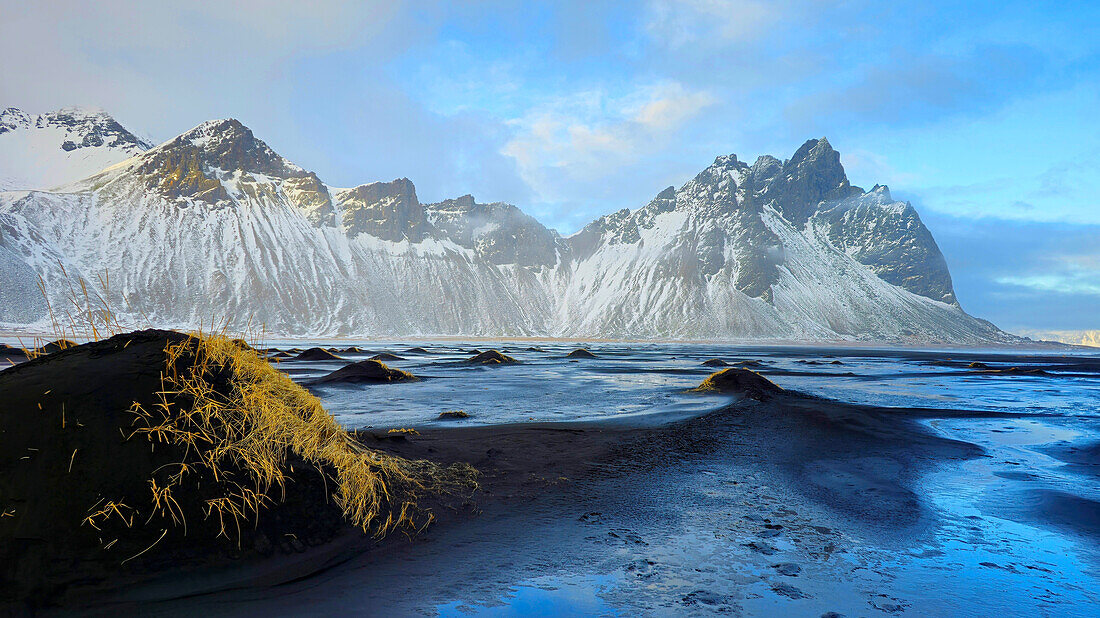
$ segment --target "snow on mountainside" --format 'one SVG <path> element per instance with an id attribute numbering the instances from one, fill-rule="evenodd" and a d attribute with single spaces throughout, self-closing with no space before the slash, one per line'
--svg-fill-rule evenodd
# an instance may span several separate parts
<path id="1" fill-rule="evenodd" d="M 131 133 L 103 111 L 68 108 L 40 115 L 29 115 L 15 107 L 0 111 L 0 190 L 54 188 L 78 180 L 147 150 L 152 146 Z"/>
<path id="2" fill-rule="evenodd" d="M 824 139 L 808 141 L 788 162 L 762 156 L 751 168 L 733 155 L 724 156 L 679 189 L 669 187 L 643 208 L 603 216 L 578 233 L 564 239 L 512 205 L 478 203 L 470 196 L 422 205 L 407 178 L 340 189 L 327 186 L 315 175 L 285 160 L 234 119 L 210 122 L 58 191 L 0 192 L 0 321 L 12 325 L 47 322 L 47 306 L 36 288 L 39 275 L 46 281 L 52 307 L 69 304 L 69 281 L 81 277 L 93 283 L 109 271 L 108 303 L 133 323 L 186 327 L 229 318 L 233 327 L 263 324 L 269 332 L 294 335 L 532 335 L 638 338 L 865 340 L 983 343 L 1012 340 L 987 322 L 970 317 L 956 304 L 946 266 L 933 239 L 909 204 L 893 203 L 885 186 L 866 192 L 847 183 L 838 155 Z"/>

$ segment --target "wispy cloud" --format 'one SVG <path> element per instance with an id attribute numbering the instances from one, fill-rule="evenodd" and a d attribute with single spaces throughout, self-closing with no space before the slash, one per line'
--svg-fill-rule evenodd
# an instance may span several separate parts
<path id="1" fill-rule="evenodd" d="M 763 36 L 782 16 L 783 8 L 780 4 L 755 0 L 654 0 L 649 3 L 646 27 L 648 34 L 660 44 L 672 48 L 680 48 L 693 45 L 697 46 L 714 47 L 730 43 L 755 40 Z"/>
<path id="2" fill-rule="evenodd" d="M 596 181 L 659 150 L 688 121 L 716 101 L 707 91 L 691 91 L 674 82 L 661 82 L 638 87 L 624 96 L 614 97 L 602 91 L 587 91 L 555 99 L 510 122 L 516 134 L 502 147 L 502 153 L 516 160 L 520 174 L 544 201 L 562 199 L 563 185 Z"/>
<path id="3" fill-rule="evenodd" d="M 1001 276 L 995 279 L 998 283 L 1029 288 L 1041 291 L 1068 294 L 1080 294 L 1100 296 L 1100 254 L 1095 255 L 1056 256 L 1046 260 L 1041 272 L 1034 272 L 1029 274 Z"/>

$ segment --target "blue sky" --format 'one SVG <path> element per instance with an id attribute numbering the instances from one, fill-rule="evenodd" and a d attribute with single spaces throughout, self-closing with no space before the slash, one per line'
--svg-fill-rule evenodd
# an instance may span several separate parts
<path id="1" fill-rule="evenodd" d="M 9 60 L 0 76 L 0 103 L 39 112 L 70 104 L 102 106 L 136 131 L 162 141 L 210 118 L 237 117 L 284 155 L 338 186 L 408 176 L 425 202 L 472 192 L 481 201 L 509 200 L 567 235 L 601 213 L 642 205 L 663 187 L 683 183 L 720 154 L 789 156 L 805 139 L 825 135 L 838 150 L 854 185 L 889 184 L 896 197 L 913 201 L 945 251 L 963 307 L 1006 328 L 1100 329 L 1100 2 L 924 2 L 908 5 L 858 1 L 655 0 L 636 2 L 363 2 L 269 3 L 254 1 L 168 3 L 26 3 L 1 0 L 0 53 Z"/>

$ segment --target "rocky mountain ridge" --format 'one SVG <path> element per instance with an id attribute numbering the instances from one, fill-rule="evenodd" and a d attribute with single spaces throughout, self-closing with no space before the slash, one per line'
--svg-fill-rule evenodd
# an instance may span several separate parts
<path id="1" fill-rule="evenodd" d="M 1010 338 L 991 325 L 966 315 L 955 300 L 946 263 L 912 205 L 893 201 L 886 186 L 865 191 L 848 183 L 838 154 L 825 139 L 809 140 L 786 161 L 763 155 L 752 166 L 726 154 L 678 189 L 669 186 L 639 210 L 610 213 L 566 239 L 508 203 L 479 203 L 470 195 L 423 205 L 408 178 L 338 189 L 278 155 L 239 121 L 212 121 L 59 190 L 0 193 L 0 289 L 16 291 L 0 310 L 0 321 L 15 325 L 43 321 L 43 308 L 28 299 L 28 282 L 41 276 L 62 305 L 66 279 L 110 271 L 112 303 L 159 325 L 190 326 L 217 316 L 266 324 L 269 332 L 297 335 L 543 335 L 580 337 L 993 342 Z"/>

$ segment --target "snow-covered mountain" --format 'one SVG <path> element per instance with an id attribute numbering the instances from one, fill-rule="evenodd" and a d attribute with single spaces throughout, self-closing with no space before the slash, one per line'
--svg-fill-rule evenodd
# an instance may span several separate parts
<path id="1" fill-rule="evenodd" d="M 72 306 L 73 283 L 82 277 L 93 289 L 107 288 L 107 301 L 125 322 L 185 327 L 229 320 L 232 328 L 263 324 L 268 332 L 293 335 L 386 335 L 553 336 L 638 338 L 850 340 L 981 343 L 1012 340 L 988 322 L 971 317 L 957 305 L 944 259 L 911 205 L 893 201 L 886 186 L 864 191 L 848 183 L 837 153 L 825 139 L 808 141 L 786 162 L 763 156 L 751 166 L 726 155 L 681 187 L 664 189 L 647 206 L 602 217 L 566 239 L 510 204 L 478 204 L 471 195 L 424 205 L 407 178 L 337 189 L 278 155 L 235 119 L 208 123 L 58 190 L 0 192 L 0 321 L 13 326 L 48 322 L 49 307 L 37 287 L 41 276 L 53 308 Z"/>
<path id="2" fill-rule="evenodd" d="M 0 190 L 27 189 L 51 189 L 81 179 L 149 149 L 151 145 L 133 134 L 104 111 L 70 108 L 39 115 L 30 115 L 16 108 L 8 108 L 0 112 Z"/>

